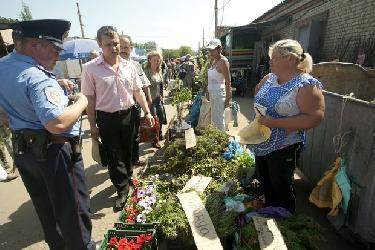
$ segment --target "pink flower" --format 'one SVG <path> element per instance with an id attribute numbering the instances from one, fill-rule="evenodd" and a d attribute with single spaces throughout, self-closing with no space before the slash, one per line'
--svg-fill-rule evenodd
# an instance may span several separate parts
<path id="1" fill-rule="evenodd" d="M 139 183 L 139 181 L 135 179 L 132 180 L 133 185 L 137 186 Z"/>
<path id="2" fill-rule="evenodd" d="M 154 238 L 150 235 L 140 234 L 141 235 L 137 236 L 136 241 L 137 243 L 142 245 L 142 243 L 143 245 L 145 241 L 150 241 Z"/>
<path id="3" fill-rule="evenodd" d="M 145 235 L 144 238 L 146 241 L 150 241 L 154 239 L 153 238 L 151 235 Z"/>
<path id="4" fill-rule="evenodd" d="M 137 236 L 136 241 L 137 244 L 141 244 L 142 245 L 143 244 L 145 240 L 144 239 L 144 234 L 140 234 L 142 235 Z"/>
<path id="5" fill-rule="evenodd" d="M 120 245 L 124 246 L 128 244 L 129 243 L 127 239 L 128 238 L 124 238 L 120 239 L 119 243 L 119 247 Z"/>
<path id="6" fill-rule="evenodd" d="M 134 196 L 133 195 L 132 200 L 133 202 L 137 203 L 139 200 L 139 198 L 138 198 Z"/>
<path id="7" fill-rule="evenodd" d="M 112 237 L 109 242 L 110 245 L 112 246 L 116 246 L 118 242 L 118 239 L 116 237 Z"/>
<path id="8" fill-rule="evenodd" d="M 141 250 L 142 246 L 141 244 L 134 243 L 132 244 L 131 245 L 131 249 L 134 250 Z"/>

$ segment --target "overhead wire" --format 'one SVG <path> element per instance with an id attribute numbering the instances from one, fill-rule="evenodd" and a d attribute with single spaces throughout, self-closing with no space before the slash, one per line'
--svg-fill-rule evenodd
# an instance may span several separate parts
<path id="1" fill-rule="evenodd" d="M 233 0 L 228 0 L 225 4 L 223 0 L 223 6 L 217 10 L 225 9 L 224 8 Z"/>
<path id="2" fill-rule="evenodd" d="M 221 8 L 217 9 L 220 10 L 222 10 L 222 15 L 220 25 L 221 27 L 223 22 L 224 17 L 224 13 L 225 7 L 233 0 L 228 0 L 226 3 L 225 0 L 223 0 L 223 4 Z"/>
<path id="3" fill-rule="evenodd" d="M 222 13 L 221 19 L 220 26 L 222 26 L 224 16 L 225 4 L 224 0 L 223 0 Z M 231 0 L 227 0 L 229 1 Z"/>
<path id="4" fill-rule="evenodd" d="M 215 19 L 215 15 L 213 14 L 211 18 L 211 22 L 209 27 L 207 31 L 208 31 L 208 34 L 211 34 L 211 29 L 213 28 L 213 24 Z"/>

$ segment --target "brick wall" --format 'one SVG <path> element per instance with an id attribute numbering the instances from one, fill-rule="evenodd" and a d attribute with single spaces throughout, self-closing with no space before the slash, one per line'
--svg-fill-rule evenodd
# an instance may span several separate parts
<path id="1" fill-rule="evenodd" d="M 322 61 L 329 61 L 340 57 L 341 61 L 346 61 L 355 62 L 361 46 L 371 38 L 375 40 L 375 0 L 290 0 L 285 2 L 278 7 L 256 20 L 256 22 L 267 21 L 273 20 L 284 15 L 291 15 L 291 23 L 280 28 L 276 24 L 272 33 L 279 35 L 281 39 L 286 38 L 296 38 L 298 34 L 298 28 L 308 23 L 312 20 L 318 19 L 321 20 L 325 19 L 326 23 L 321 42 L 320 57 Z M 262 35 L 263 40 L 268 38 L 270 31 L 265 30 Z"/>

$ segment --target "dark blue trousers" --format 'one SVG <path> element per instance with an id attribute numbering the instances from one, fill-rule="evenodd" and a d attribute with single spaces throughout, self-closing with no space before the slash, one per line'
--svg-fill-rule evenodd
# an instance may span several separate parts
<path id="1" fill-rule="evenodd" d="M 129 191 L 129 183 L 133 173 L 132 162 L 132 150 L 134 138 L 133 130 L 134 128 L 134 124 L 132 112 L 133 108 L 132 107 L 127 110 L 110 113 L 102 111 L 97 111 L 97 124 L 99 129 L 100 137 L 107 153 L 108 157 L 108 170 L 110 178 L 116 189 L 119 196 L 126 196 Z"/>
<path id="2" fill-rule="evenodd" d="M 68 142 L 63 144 L 51 144 L 48 148 L 48 160 L 45 162 L 37 162 L 29 149 L 23 155 L 15 155 L 15 161 L 25 186 L 30 196 L 43 228 L 46 241 L 51 249 L 67 249 L 71 250 L 90 249 L 95 249 L 95 244 L 91 240 L 91 228 L 92 230 L 89 196 L 85 179 L 83 163 L 81 153 L 72 158 L 72 147 Z"/>

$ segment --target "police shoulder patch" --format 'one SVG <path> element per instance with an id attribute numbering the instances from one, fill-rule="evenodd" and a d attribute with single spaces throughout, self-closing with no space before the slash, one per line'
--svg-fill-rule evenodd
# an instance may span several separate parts
<path id="1" fill-rule="evenodd" d="M 51 103 L 57 106 L 61 105 L 62 101 L 61 94 L 58 89 L 57 89 L 53 87 L 47 87 L 46 89 L 45 87 L 45 92 L 47 100 Z"/>

